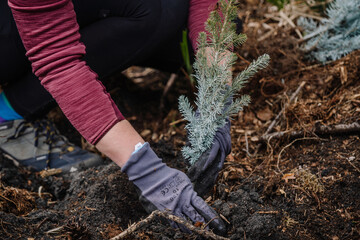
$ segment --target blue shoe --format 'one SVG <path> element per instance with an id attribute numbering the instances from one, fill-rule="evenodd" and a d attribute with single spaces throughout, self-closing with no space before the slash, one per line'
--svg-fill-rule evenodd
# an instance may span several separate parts
<path id="1" fill-rule="evenodd" d="M 21 165 L 29 167 L 36 171 L 53 168 L 62 170 L 62 172 L 73 172 L 95 166 L 100 165 L 103 161 L 100 156 L 82 149 L 70 143 L 65 136 L 60 135 L 54 124 L 50 121 L 46 119 L 43 119 L 32 122 L 28 122 L 23 120 L 18 120 L 10 121 L 0 124 L 0 151 L 8 158 L 12 160 L 17 166 Z"/>

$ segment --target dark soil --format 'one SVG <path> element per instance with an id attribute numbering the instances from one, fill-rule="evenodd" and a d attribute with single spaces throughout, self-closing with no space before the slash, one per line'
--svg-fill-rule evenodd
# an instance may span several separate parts
<path id="1" fill-rule="evenodd" d="M 360 51 L 354 52 L 339 60 L 324 66 L 307 60 L 300 50 L 294 30 L 288 27 L 279 28 L 264 41 L 257 39 L 268 31 L 259 24 L 257 28 L 253 23 L 278 24 L 263 17 L 268 10 L 269 5 L 257 0 L 249 0 L 239 5 L 240 15 L 244 21 L 244 30 L 249 39 L 238 51 L 240 58 L 234 69 L 235 73 L 241 71 L 251 61 L 263 53 L 268 53 L 272 60 L 269 67 L 255 76 L 243 91 L 251 96 L 252 104 L 232 120 L 232 152 L 228 157 L 213 190 L 204 197 L 209 204 L 221 214 L 228 227 L 227 238 L 235 239 L 360 239 L 360 143 L 359 132 L 345 132 L 336 135 L 316 134 L 311 130 L 316 124 L 328 125 L 353 123 L 360 120 Z M 114 163 L 105 158 L 103 165 L 77 173 L 51 176 L 42 178 L 39 173 L 16 167 L 7 159 L 0 156 L 0 239 L 111 239 L 132 224 L 148 216 L 140 204 L 134 186 Z M 168 165 L 186 172 L 186 164 L 181 156 L 180 149 L 185 143 L 184 122 L 180 121 L 181 116 L 177 110 L 177 99 L 180 94 L 190 95 L 190 87 L 185 77 L 179 77 L 166 96 L 161 96 L 170 74 L 157 71 L 146 72 L 141 68 L 132 68 L 125 73 L 113 76 L 106 81 L 106 86 L 123 113 Z M 184 233 L 170 227 L 166 220 L 156 219 L 127 237 L 127 239 L 205 239 L 196 233 Z M 55 120 L 61 132 L 73 142 L 93 151 L 97 151 L 82 141 L 79 135 L 57 109 L 48 115 Z M 302 130 L 302 138 L 292 138 L 287 136 L 264 143 L 260 139 L 272 121 L 286 104 L 285 110 L 272 132 Z M 289 97 L 298 87 L 303 80 L 306 84 L 293 102 L 289 102 Z"/>

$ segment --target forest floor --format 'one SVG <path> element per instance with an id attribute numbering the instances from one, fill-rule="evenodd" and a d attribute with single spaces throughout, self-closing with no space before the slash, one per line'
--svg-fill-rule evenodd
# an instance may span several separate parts
<path id="1" fill-rule="evenodd" d="M 242 92 L 251 95 L 252 103 L 233 118 L 231 123 L 232 149 L 213 189 L 203 198 L 221 214 L 228 227 L 227 239 L 323 239 L 336 240 L 360 238 L 360 140 L 359 136 L 360 112 L 360 51 L 356 51 L 341 59 L 325 65 L 307 60 L 299 45 L 299 39 L 295 29 L 288 25 L 280 27 L 275 18 L 265 17 L 274 14 L 270 5 L 256 0 L 248 0 L 239 6 L 239 15 L 244 21 L 244 30 L 249 40 L 237 50 L 239 61 L 234 67 L 234 73 L 240 72 L 254 59 L 265 53 L 271 56 L 270 66 L 253 77 Z M 115 164 L 105 158 L 103 165 L 76 173 L 43 177 L 26 169 L 16 167 L 7 159 L 0 156 L 0 239 L 110 239 L 125 230 L 127 226 L 149 216 L 139 202 L 133 185 Z M 168 165 L 186 171 L 186 164 L 181 155 L 180 150 L 186 139 L 185 124 L 177 108 L 177 97 L 182 94 L 190 95 L 191 89 L 185 77 L 178 77 L 166 95 L 161 97 L 170 75 L 156 70 L 133 67 L 121 74 L 111 77 L 106 86 L 122 112 Z M 190 234 L 171 228 L 166 221 L 155 219 L 129 235 L 125 239 L 207 239 L 200 234 L 194 232 Z M 73 142 L 91 150 L 95 150 L 85 143 L 59 111 L 55 110 L 48 116 L 55 120 L 61 132 Z M 279 114 L 278 120 L 268 134 L 267 129 Z"/>

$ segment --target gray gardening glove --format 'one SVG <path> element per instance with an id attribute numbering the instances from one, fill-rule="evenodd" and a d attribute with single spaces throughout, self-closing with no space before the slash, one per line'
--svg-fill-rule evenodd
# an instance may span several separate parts
<path id="1" fill-rule="evenodd" d="M 141 148 L 132 154 L 130 158 L 122 168 L 122 171 L 126 173 L 131 181 L 136 185 L 140 193 L 140 200 L 146 211 L 149 213 L 155 210 L 170 210 L 174 214 L 185 219 L 188 218 L 194 222 L 207 222 L 214 218 L 214 220 L 210 222 L 209 226 L 213 229 L 215 233 L 222 235 L 226 234 L 226 228 L 223 222 L 212 208 L 207 205 L 203 199 L 199 197 L 193 189 L 191 182 L 187 176 L 183 172 L 169 167 L 161 161 L 153 151 L 147 142 Z M 178 226 L 173 223 L 172 225 Z"/>
<path id="2" fill-rule="evenodd" d="M 222 128 L 218 129 L 214 137 L 213 143 L 211 147 L 201 155 L 199 159 L 188 169 L 187 174 L 193 184 L 194 189 L 200 196 L 204 196 L 214 185 L 219 173 L 223 166 L 226 156 L 230 154 L 231 150 L 230 120 L 226 118 L 226 124 Z"/>
<path id="3" fill-rule="evenodd" d="M 231 150 L 231 141 L 230 126 L 231 126 L 229 118 L 226 118 L 225 125 L 217 130 L 214 137 L 212 146 L 200 156 L 200 158 L 188 169 L 187 173 L 193 185 L 195 191 L 202 197 L 211 190 L 215 183 L 219 173 L 223 166 L 226 156 L 230 154 Z M 233 96 L 230 96 L 224 106 L 224 113 L 231 104 L 233 100 Z M 197 110 L 196 115 L 200 114 Z"/>

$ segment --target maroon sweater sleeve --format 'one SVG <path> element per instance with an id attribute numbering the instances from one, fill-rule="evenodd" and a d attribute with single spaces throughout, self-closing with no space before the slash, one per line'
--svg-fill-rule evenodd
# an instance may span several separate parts
<path id="1" fill-rule="evenodd" d="M 205 25 L 204 25 L 207 20 L 209 16 L 209 13 L 214 9 L 215 5 L 218 1 L 219 0 L 190 0 L 190 4 L 188 21 L 189 37 L 193 48 L 195 52 L 197 48 L 197 39 L 200 32 L 205 31 Z"/>
<path id="2" fill-rule="evenodd" d="M 24 45 L 27 51 L 26 55 L 31 62 L 33 71 L 40 80 L 42 84 L 50 93 L 57 102 L 66 116 L 83 137 L 93 144 L 97 143 L 106 132 L 116 123 L 124 119 L 124 118 L 101 83 L 98 79 L 97 75 L 90 69 L 82 59 L 85 53 L 85 47 L 80 41 L 79 29 L 75 14 L 71 0 L 9 0 L 9 5 L 11 9 Z"/>

